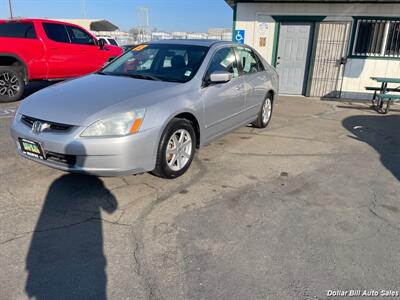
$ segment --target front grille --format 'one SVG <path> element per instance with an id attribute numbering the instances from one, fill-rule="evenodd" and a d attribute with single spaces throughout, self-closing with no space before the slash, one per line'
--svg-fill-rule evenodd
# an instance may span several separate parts
<path id="1" fill-rule="evenodd" d="M 72 125 L 62 124 L 38 119 L 24 115 L 22 115 L 21 118 L 22 123 L 31 128 L 32 128 L 33 123 L 36 121 L 38 121 L 49 124 L 50 126 L 49 130 L 62 131 L 67 131 L 73 127 Z"/>
<path id="2" fill-rule="evenodd" d="M 46 159 L 50 161 L 51 161 L 68 166 L 69 167 L 73 167 L 76 163 L 76 156 L 74 155 L 69 155 L 46 151 Z"/>

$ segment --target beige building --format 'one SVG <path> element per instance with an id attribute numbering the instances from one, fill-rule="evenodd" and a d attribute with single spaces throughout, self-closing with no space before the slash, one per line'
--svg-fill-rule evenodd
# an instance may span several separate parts
<path id="1" fill-rule="evenodd" d="M 261 0 L 224 0 L 234 9 L 234 26 L 233 39 L 253 46 L 276 68 L 280 76 L 280 93 L 324 97 L 359 98 L 370 98 L 372 94 L 366 93 L 365 86 L 377 86 L 370 76 L 400 77 L 400 1 L 372 0 L 365 1 L 357 0 L 327 0 L 323 1 L 309 0 L 292 1 L 288 0 L 275 1 Z"/>

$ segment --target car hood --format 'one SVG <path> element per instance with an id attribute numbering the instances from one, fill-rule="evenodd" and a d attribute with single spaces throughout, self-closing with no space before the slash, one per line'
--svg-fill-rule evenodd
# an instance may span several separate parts
<path id="1" fill-rule="evenodd" d="M 179 83 L 176 83 L 138 79 L 127 77 L 92 74 L 80 78 L 67 81 L 51 86 L 33 94 L 23 101 L 18 109 L 18 113 L 43 120 L 65 124 L 80 126 L 87 126 L 103 117 L 129 109 L 136 109 L 145 108 L 155 102 L 165 99 L 169 93 L 177 91 L 173 88 L 183 85 Z"/>

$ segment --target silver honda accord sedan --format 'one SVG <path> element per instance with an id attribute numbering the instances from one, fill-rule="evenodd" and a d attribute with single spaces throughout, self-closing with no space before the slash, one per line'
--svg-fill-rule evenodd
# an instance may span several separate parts
<path id="1" fill-rule="evenodd" d="M 166 178 L 175 178 L 185 173 L 193 159 L 195 150 L 204 146 L 211 141 L 239 127 L 250 123 L 259 128 L 265 128 L 270 120 L 274 103 L 277 99 L 278 77 L 276 71 L 253 49 L 248 46 L 227 42 L 204 40 L 170 40 L 146 43 L 136 46 L 104 67 L 96 73 L 54 85 L 29 96 L 20 105 L 11 126 L 11 135 L 15 141 L 18 153 L 22 156 L 51 167 L 71 172 L 85 173 L 100 176 L 112 176 L 141 173 L 150 171 L 155 175 Z"/>

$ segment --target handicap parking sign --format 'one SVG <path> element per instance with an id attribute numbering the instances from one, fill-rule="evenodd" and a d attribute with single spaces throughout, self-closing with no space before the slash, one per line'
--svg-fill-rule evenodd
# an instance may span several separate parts
<path id="1" fill-rule="evenodd" d="M 234 40 L 238 43 L 240 44 L 244 44 L 245 34 L 245 30 L 235 30 L 234 36 Z"/>

